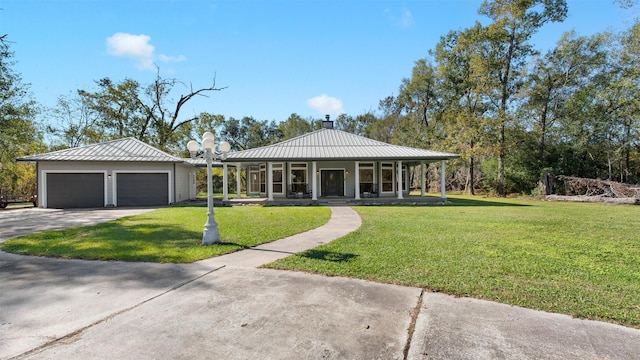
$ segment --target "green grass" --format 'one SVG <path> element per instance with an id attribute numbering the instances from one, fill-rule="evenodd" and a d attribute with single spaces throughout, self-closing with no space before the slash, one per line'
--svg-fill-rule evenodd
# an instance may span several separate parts
<path id="1" fill-rule="evenodd" d="M 65 230 L 44 232 L 8 240 L 0 244 L 0 249 L 7 252 L 29 255 L 68 258 L 178 263 L 195 261 L 236 251 L 248 247 L 276 240 L 320 226 L 329 221 L 330 211 L 327 207 L 215 207 L 215 218 L 219 225 L 222 243 L 209 246 L 200 245 L 207 209 L 201 206 L 186 206 L 184 207 L 168 207 L 140 215 L 122 218 L 99 225 L 80 227 Z"/>
<path id="2" fill-rule="evenodd" d="M 520 199 L 488 199 L 453 197 L 454 206 L 388 207 L 354 207 L 363 219 L 363 225 L 359 230 L 333 242 L 271 264 L 266 267 L 304 271 L 419 287 L 455 295 L 479 298 L 536 309 L 572 315 L 576 317 L 599 320 L 640 328 L 640 206 L 610 206 L 599 204 L 554 203 Z"/>

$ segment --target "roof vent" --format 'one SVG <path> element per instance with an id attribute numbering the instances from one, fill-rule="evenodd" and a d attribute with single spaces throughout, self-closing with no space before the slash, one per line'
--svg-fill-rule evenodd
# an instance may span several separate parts
<path id="1" fill-rule="evenodd" d="M 333 129 L 333 121 L 330 121 L 330 115 L 326 114 L 328 115 L 325 115 L 325 120 L 322 121 L 322 128 L 327 129 Z"/>

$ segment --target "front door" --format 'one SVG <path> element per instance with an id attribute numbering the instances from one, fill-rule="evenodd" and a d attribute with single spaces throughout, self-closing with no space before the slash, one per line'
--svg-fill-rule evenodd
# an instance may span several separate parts
<path id="1" fill-rule="evenodd" d="M 321 170 L 321 196 L 344 196 L 344 170 Z"/>

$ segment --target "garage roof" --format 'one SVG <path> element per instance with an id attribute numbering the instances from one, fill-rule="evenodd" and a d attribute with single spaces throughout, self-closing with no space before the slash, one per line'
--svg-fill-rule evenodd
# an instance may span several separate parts
<path id="1" fill-rule="evenodd" d="M 251 149 L 229 154 L 226 161 L 238 162 L 314 160 L 409 160 L 434 161 L 454 159 L 460 156 L 455 154 L 389 144 L 339 130 L 331 128 L 323 128 L 273 145 Z"/>
<path id="2" fill-rule="evenodd" d="M 21 157 L 16 160 L 20 161 L 88 161 L 131 162 L 175 162 L 183 163 L 184 159 L 173 156 L 134 138 L 130 137 L 102 143 L 72 148 L 41 154 Z"/>

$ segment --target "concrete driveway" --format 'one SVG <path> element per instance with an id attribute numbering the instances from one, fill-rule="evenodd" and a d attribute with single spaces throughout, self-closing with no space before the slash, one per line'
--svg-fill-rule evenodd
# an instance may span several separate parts
<path id="1" fill-rule="evenodd" d="M 29 207 L 30 208 L 4 209 L 0 210 L 0 242 L 10 238 L 40 231 L 61 229 L 70 227 L 90 225 L 108 221 L 125 216 L 134 215 L 154 210 L 157 208 L 126 208 L 72 209 L 48 209 Z"/>
<path id="2" fill-rule="evenodd" d="M 39 258 L 0 253 L 0 359 L 336 359 L 634 359 L 640 354 L 640 331 L 607 323 L 574 319 L 569 317 L 468 298 L 457 298 L 420 289 L 342 278 L 256 268 L 260 264 L 299 251 L 300 242 L 311 248 L 359 227 L 358 215 L 347 207 L 335 207 L 328 225 L 262 247 L 188 264 L 127 263 Z"/>

